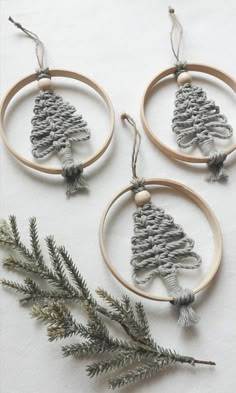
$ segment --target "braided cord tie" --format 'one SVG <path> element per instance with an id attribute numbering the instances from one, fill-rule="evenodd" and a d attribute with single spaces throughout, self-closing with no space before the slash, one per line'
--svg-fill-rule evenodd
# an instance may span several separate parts
<path id="1" fill-rule="evenodd" d="M 37 71 L 37 79 L 38 81 L 43 78 L 46 78 L 51 79 L 51 74 L 50 76 L 49 68 L 47 68 Z"/>
<path id="2" fill-rule="evenodd" d="M 203 89 L 190 83 L 186 83 L 177 90 L 176 97 L 174 114 L 172 122 L 172 130 L 177 136 L 177 142 L 180 147 L 186 149 L 198 144 L 199 147 L 205 156 L 209 156 L 208 167 L 210 173 L 208 179 L 210 181 L 223 181 L 227 180 L 228 176 L 224 166 L 224 162 L 227 158 L 227 154 L 221 151 L 217 151 L 213 138 L 228 139 L 233 135 L 233 128 L 228 124 L 225 115 L 220 114 L 220 109 L 212 100 L 208 100 L 206 94 Z M 176 65 L 176 75 L 184 71 L 186 65 L 180 64 Z"/>
<path id="3" fill-rule="evenodd" d="M 40 91 L 35 100 L 34 113 L 32 120 L 32 129 L 30 139 L 33 147 L 31 152 L 35 158 L 41 159 L 53 153 L 58 155 L 62 163 L 62 176 L 66 179 L 67 185 L 66 195 L 70 195 L 82 188 L 87 188 L 86 182 L 82 175 L 83 171 L 82 165 L 74 162 L 72 151 L 72 143 L 87 141 L 90 137 L 90 132 L 87 127 L 87 123 L 83 120 L 82 115 L 77 115 L 75 107 L 66 102 L 52 90 Z M 39 81 L 42 78 L 50 78 L 49 69 L 43 69 L 37 75 Z"/>
<path id="4" fill-rule="evenodd" d="M 194 241 L 186 235 L 181 226 L 175 223 L 173 217 L 165 213 L 164 210 L 156 206 L 153 203 L 149 202 L 138 208 L 133 214 L 134 226 L 134 234 L 131 239 L 132 249 L 132 253 L 131 264 L 133 268 L 133 279 L 137 284 L 142 285 L 149 283 L 155 276 L 159 275 L 162 279 L 167 289 L 170 296 L 174 297 L 172 304 L 176 306 L 179 310 L 179 319 L 178 323 L 182 326 L 190 326 L 198 322 L 199 318 L 192 308 L 192 304 L 194 300 L 194 295 L 192 291 L 188 289 L 183 289 L 178 282 L 178 269 L 195 269 L 199 267 L 201 263 L 201 257 L 193 251 Z M 143 180 L 136 179 L 132 181 L 133 187 L 133 192 L 137 193 L 145 189 Z"/>
<path id="5" fill-rule="evenodd" d="M 177 61 L 175 65 L 175 72 L 174 74 L 176 78 L 178 77 L 181 73 L 186 72 L 187 62 L 183 62 Z"/>
<path id="6" fill-rule="evenodd" d="M 144 180 L 143 178 L 139 179 L 141 178 L 134 178 L 131 180 L 132 188 L 132 192 L 135 194 L 141 191 L 145 190 Z"/>

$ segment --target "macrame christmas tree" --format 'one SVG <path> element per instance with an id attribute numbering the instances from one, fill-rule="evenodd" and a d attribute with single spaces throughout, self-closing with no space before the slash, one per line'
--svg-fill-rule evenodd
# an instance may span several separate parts
<path id="1" fill-rule="evenodd" d="M 176 94 L 175 108 L 172 123 L 172 130 L 177 136 L 177 142 L 180 147 L 185 149 L 195 145 L 199 146 L 204 155 L 210 157 L 208 164 L 210 172 L 209 180 L 214 181 L 227 179 L 228 176 L 223 164 L 227 156 L 225 152 L 218 152 L 215 145 L 214 138 L 227 139 L 231 137 L 233 132 L 232 127 L 228 124 L 225 116 L 220 113 L 220 109 L 212 100 L 208 100 L 205 92 L 199 87 L 187 82 L 180 86 Z M 184 69 L 181 70 L 185 74 Z M 180 70 L 178 73 L 181 76 Z"/>
<path id="2" fill-rule="evenodd" d="M 181 227 L 175 223 L 173 218 L 151 202 L 151 194 L 145 189 L 145 181 L 137 176 L 136 169 L 137 160 L 141 142 L 141 136 L 133 119 L 128 114 L 123 114 L 121 119 L 125 119 L 130 123 L 134 129 L 135 133 L 132 157 L 132 169 L 133 175 L 132 186 L 132 190 L 135 195 L 135 200 L 137 207 L 137 211 L 133 214 L 134 228 L 134 234 L 131 241 L 132 247 L 132 253 L 131 264 L 133 268 L 133 278 L 138 285 L 143 285 L 148 283 L 156 276 L 160 276 L 167 288 L 169 295 L 174 298 L 173 302 L 179 309 L 179 324 L 182 326 L 190 326 L 198 322 L 199 318 L 191 306 L 194 300 L 194 294 L 192 290 L 188 289 L 183 289 L 178 282 L 178 273 L 180 269 L 194 269 L 200 266 L 201 262 L 201 257 L 193 251 L 194 241 L 187 236 Z"/>
<path id="3" fill-rule="evenodd" d="M 176 94 L 175 108 L 172 123 L 172 130 L 177 136 L 177 142 L 180 147 L 185 149 L 197 145 L 201 150 L 205 156 L 209 156 L 208 165 L 210 173 L 209 180 L 214 181 L 226 180 L 228 176 L 223 164 L 228 155 L 222 151 L 217 151 L 215 144 L 214 138 L 227 139 L 231 137 L 233 132 L 232 127 L 228 124 L 225 116 L 220 113 L 220 108 L 216 106 L 214 101 L 207 99 L 207 96 L 203 89 L 192 84 L 192 76 L 186 71 L 187 63 L 180 61 L 180 50 L 183 34 L 183 29 L 181 24 L 177 17 L 173 8 L 169 6 L 169 12 L 172 22 L 172 28 L 170 34 L 172 52 L 176 60 L 176 70 L 175 74 L 179 88 Z"/>
<path id="4" fill-rule="evenodd" d="M 133 277 L 136 283 L 144 285 L 151 281 L 155 276 L 160 276 L 167 288 L 169 295 L 174 298 L 173 304 L 179 306 L 179 319 L 178 323 L 182 326 L 189 326 L 198 322 L 199 318 L 192 308 L 191 304 L 194 300 L 194 295 L 192 291 L 188 289 L 183 289 L 178 282 L 178 273 L 180 269 L 194 269 L 200 266 L 201 262 L 200 256 L 193 251 L 194 241 L 186 235 L 181 226 L 175 223 L 173 217 L 165 213 L 165 211 L 152 203 L 150 194 L 145 189 L 143 181 L 134 181 L 133 192 L 137 195 L 143 194 L 143 203 L 137 209 L 133 215 L 134 227 L 134 234 L 131 241 L 132 245 L 132 253 L 131 264 L 133 268 Z"/>
<path id="5" fill-rule="evenodd" d="M 43 88 L 36 97 L 34 109 L 34 116 L 32 120 L 33 127 L 30 139 L 33 146 L 32 153 L 35 158 L 43 158 L 53 153 L 57 154 L 61 161 L 63 170 L 62 175 L 66 178 L 67 184 L 67 194 L 75 193 L 80 188 L 84 188 L 86 183 L 82 175 L 83 169 L 81 164 L 75 164 L 72 153 L 72 143 L 77 142 L 86 141 L 90 136 L 90 132 L 87 127 L 87 123 L 83 120 L 82 115 L 77 115 L 75 107 L 66 102 L 58 95 L 53 90 L 50 81 L 50 75 L 47 69 L 38 73 L 38 80 L 44 83 Z M 49 82 L 47 86 L 47 78 Z"/>
<path id="6" fill-rule="evenodd" d="M 78 189 L 86 187 L 86 183 L 82 175 L 83 171 L 82 165 L 74 162 L 72 151 L 72 143 L 84 141 L 90 138 L 90 132 L 87 127 L 87 123 L 83 120 L 82 115 L 77 115 L 75 107 L 66 102 L 58 95 L 54 92 L 49 71 L 44 65 L 44 55 L 45 49 L 43 43 L 37 35 L 9 17 L 9 21 L 15 25 L 19 29 L 29 38 L 35 42 L 35 51 L 38 63 L 39 71 L 37 72 L 38 86 L 40 91 L 35 100 L 34 115 L 32 122 L 33 127 L 30 138 L 33 146 L 32 153 L 35 158 L 41 159 L 48 156 L 53 153 L 57 154 L 62 164 L 62 174 L 67 182 L 67 195 L 75 193 Z"/>

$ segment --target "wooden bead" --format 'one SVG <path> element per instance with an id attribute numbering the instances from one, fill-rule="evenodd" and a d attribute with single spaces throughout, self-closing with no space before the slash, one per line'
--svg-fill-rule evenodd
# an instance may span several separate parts
<path id="1" fill-rule="evenodd" d="M 151 200 L 151 194 L 146 190 L 142 190 L 144 191 L 141 191 L 135 194 L 135 203 L 139 206 L 143 206 L 145 204 L 150 202 Z"/>
<path id="2" fill-rule="evenodd" d="M 181 72 L 177 78 L 177 82 L 179 86 L 181 86 L 187 83 L 192 83 L 192 76 L 187 72 L 182 72 L 182 74 Z"/>
<path id="3" fill-rule="evenodd" d="M 47 90 L 51 90 L 53 89 L 52 84 L 52 82 L 50 78 L 41 78 L 38 82 L 39 91 L 40 90 L 44 91 Z"/>

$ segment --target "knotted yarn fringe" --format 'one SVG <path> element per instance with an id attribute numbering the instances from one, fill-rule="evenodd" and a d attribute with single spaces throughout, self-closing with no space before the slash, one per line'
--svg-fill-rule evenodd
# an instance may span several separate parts
<path id="1" fill-rule="evenodd" d="M 75 164 L 74 160 L 73 160 L 71 148 L 70 144 L 67 144 L 66 146 L 62 148 L 58 151 L 58 155 L 62 162 L 62 175 L 66 180 L 67 190 L 65 194 L 69 196 L 75 193 L 79 190 L 88 188 L 87 187 L 87 183 L 83 175 L 83 168 L 81 164 Z"/>
<path id="2" fill-rule="evenodd" d="M 208 166 L 210 173 L 207 179 L 209 181 L 213 181 L 211 182 L 218 181 L 227 181 L 228 177 L 228 174 L 223 164 L 227 157 L 227 154 L 223 152 L 219 152 L 211 154 L 208 162 Z"/>
<path id="3" fill-rule="evenodd" d="M 63 167 L 62 171 L 62 175 L 66 180 L 67 189 L 66 191 L 66 195 L 69 196 L 75 193 L 79 190 L 88 188 L 88 184 L 83 175 L 83 170 L 82 166 L 78 164 L 68 165 L 67 164 Z"/>
<path id="4" fill-rule="evenodd" d="M 209 169 L 209 175 L 207 179 L 207 180 L 212 182 L 217 181 L 227 181 L 228 177 L 227 171 L 226 170 L 224 166 L 224 161 L 226 160 L 227 156 L 226 152 L 217 151 L 212 137 L 206 136 L 208 137 L 202 138 L 201 138 L 199 142 L 199 146 L 205 156 L 209 156 L 209 160 L 207 164 Z"/>
<path id="5" fill-rule="evenodd" d="M 167 273 L 167 269 L 160 269 L 161 276 L 168 290 L 169 295 L 175 299 L 171 303 L 178 308 L 179 314 L 178 325 L 185 327 L 190 327 L 198 323 L 200 319 L 199 317 L 192 307 L 192 303 L 195 301 L 195 296 L 192 290 L 188 289 L 184 289 L 179 285 L 177 277 L 177 270 L 172 269 L 171 273 Z"/>

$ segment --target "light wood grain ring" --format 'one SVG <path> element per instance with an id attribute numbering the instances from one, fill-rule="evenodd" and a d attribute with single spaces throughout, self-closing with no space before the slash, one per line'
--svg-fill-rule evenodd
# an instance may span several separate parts
<path id="1" fill-rule="evenodd" d="M 4 128 L 4 120 L 6 111 L 10 102 L 15 95 L 23 88 L 29 84 L 37 80 L 37 75 L 34 73 L 24 78 L 17 83 L 11 88 L 3 99 L 0 108 L 0 133 L 7 148 L 12 153 L 15 158 L 25 165 L 33 169 L 46 173 L 58 175 L 63 173 L 61 168 L 53 168 L 41 165 L 32 161 L 28 160 L 19 154 L 10 144 L 5 133 Z M 115 118 L 113 106 L 111 101 L 109 97 L 105 91 L 94 81 L 84 75 L 80 74 L 76 72 L 65 70 L 54 69 L 49 71 L 52 77 L 63 77 L 77 80 L 89 86 L 97 92 L 101 96 L 105 103 L 109 111 L 110 120 L 109 129 L 109 134 L 101 148 L 92 156 L 85 160 L 82 164 L 83 168 L 87 167 L 92 164 L 102 156 L 107 149 L 111 142 L 114 130 Z"/>
<path id="2" fill-rule="evenodd" d="M 148 136 L 154 145 L 158 147 L 158 149 L 170 157 L 178 160 L 193 163 L 206 163 L 209 161 L 209 157 L 197 156 L 193 156 L 181 153 L 176 151 L 172 149 L 161 141 L 153 132 L 150 127 L 145 116 L 146 104 L 149 97 L 153 88 L 164 78 L 175 73 L 176 68 L 173 66 L 165 70 L 160 73 L 153 78 L 145 90 L 141 103 L 141 112 L 140 110 L 142 124 L 145 131 Z M 196 71 L 201 73 L 205 73 L 213 76 L 219 79 L 225 83 L 236 93 L 236 81 L 230 76 L 226 74 L 220 70 L 206 65 L 200 64 L 187 64 L 186 69 L 189 71 Z M 236 148 L 236 143 L 226 151 L 227 155 L 231 154 Z"/>
<path id="3" fill-rule="evenodd" d="M 219 268 L 222 259 L 223 243 L 220 227 L 216 217 L 214 213 L 207 203 L 197 194 L 193 190 L 178 182 L 172 180 L 156 178 L 158 179 L 145 179 L 144 185 L 155 185 L 168 187 L 182 193 L 195 203 L 202 211 L 205 215 L 213 231 L 215 248 L 211 266 L 207 275 L 203 280 L 193 291 L 196 294 L 202 290 L 211 282 Z M 107 266 L 115 278 L 125 287 L 132 292 L 145 298 L 157 301 L 173 301 L 172 297 L 153 295 L 139 289 L 124 279 L 117 271 L 114 267 L 106 251 L 104 239 L 105 222 L 111 208 L 120 197 L 132 189 L 132 185 L 129 185 L 121 190 L 118 194 L 116 194 L 105 210 L 100 223 L 99 234 L 99 242 L 102 255 Z"/>

